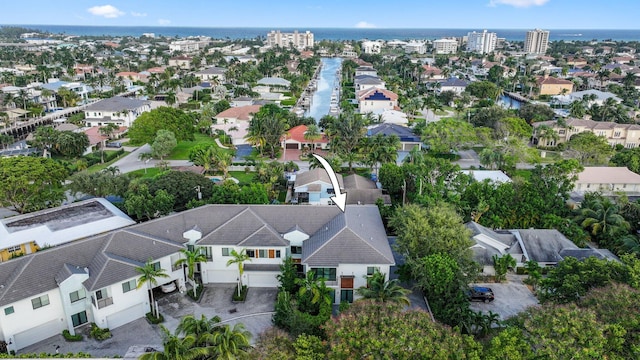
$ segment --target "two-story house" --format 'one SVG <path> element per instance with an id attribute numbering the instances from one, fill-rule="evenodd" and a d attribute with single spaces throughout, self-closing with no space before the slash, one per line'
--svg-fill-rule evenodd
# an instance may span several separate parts
<path id="1" fill-rule="evenodd" d="M 611 146 L 615 146 L 619 144 L 627 148 L 634 148 L 640 146 L 640 125 L 634 124 L 621 124 L 613 122 L 600 122 L 584 119 L 567 118 L 564 125 L 559 125 L 557 121 L 549 121 L 537 122 L 532 124 L 534 130 L 532 136 L 532 141 L 534 145 L 541 146 L 555 146 L 561 143 L 567 142 L 573 135 L 584 132 L 591 132 L 598 136 L 605 137 Z M 556 134 L 557 138 L 545 137 L 546 128 L 551 128 Z"/>
<path id="2" fill-rule="evenodd" d="M 376 113 L 388 110 L 397 109 L 398 103 L 398 95 L 391 91 L 385 89 L 371 88 L 355 93 L 358 100 L 358 107 L 359 113 L 364 114 L 369 112 Z"/>
<path id="3" fill-rule="evenodd" d="M 300 204 L 327 205 L 331 202 L 330 198 L 335 195 L 335 190 L 327 173 L 324 168 L 317 168 L 297 174 L 294 186 L 294 201 Z M 342 174 L 336 174 L 341 189 L 344 189 Z"/>
<path id="4" fill-rule="evenodd" d="M 84 109 L 86 126 L 90 127 L 97 126 L 103 126 L 112 123 L 121 126 L 130 127 L 137 117 L 143 113 L 151 110 L 151 102 L 144 100 L 115 96 L 115 97 L 104 99 L 89 105 Z"/>

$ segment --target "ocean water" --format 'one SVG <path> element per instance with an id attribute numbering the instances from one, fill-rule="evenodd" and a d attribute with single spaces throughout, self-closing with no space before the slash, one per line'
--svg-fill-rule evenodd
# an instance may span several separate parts
<path id="1" fill-rule="evenodd" d="M 196 27 L 125 26 L 76 26 L 54 25 L 15 25 L 57 34 L 63 34 L 85 36 L 140 36 L 144 33 L 152 33 L 170 37 L 209 36 L 215 39 L 251 39 L 259 37 L 265 37 L 270 30 L 280 30 L 284 32 L 301 31 L 310 31 L 314 33 L 315 40 L 344 40 L 379 39 L 383 40 L 436 39 L 449 36 L 461 37 L 472 31 L 480 31 L 484 29 L 391 29 L 325 28 L 218 28 Z M 566 40 L 565 41 L 579 40 L 583 41 L 596 40 L 640 41 L 640 30 L 620 30 L 568 29 L 556 30 L 550 29 L 550 41 Z M 488 31 L 496 32 L 498 36 L 511 41 L 524 41 L 527 29 L 489 29 Z"/>

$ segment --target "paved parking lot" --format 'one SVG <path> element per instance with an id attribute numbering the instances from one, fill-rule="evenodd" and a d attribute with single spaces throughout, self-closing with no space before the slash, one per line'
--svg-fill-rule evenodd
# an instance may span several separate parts
<path id="1" fill-rule="evenodd" d="M 480 311 L 484 313 L 491 311 L 500 315 L 500 320 L 504 320 L 521 312 L 530 306 L 534 306 L 539 304 L 538 300 L 522 281 L 526 276 L 507 274 L 507 282 L 503 283 L 478 283 L 474 285 L 490 287 L 493 291 L 495 296 L 495 301 L 486 304 L 481 302 L 472 302 L 470 308 L 475 311 Z"/>
<path id="2" fill-rule="evenodd" d="M 203 314 L 209 318 L 216 315 L 220 316 L 223 323 L 234 324 L 240 322 L 252 333 L 252 342 L 256 339 L 258 334 L 271 326 L 271 318 L 278 289 L 272 288 L 249 288 L 246 303 L 236 304 L 232 303 L 231 299 L 235 286 L 231 284 L 210 284 L 205 287 L 205 292 L 199 303 L 194 302 L 185 295 L 178 292 L 164 294 L 157 299 L 161 313 L 165 319 L 163 325 L 173 332 L 177 326 L 181 317 L 191 314 L 199 318 Z M 19 354 L 30 353 L 55 353 L 57 346 L 60 353 L 79 352 L 89 353 L 94 357 L 124 357 L 131 346 L 141 345 L 154 347 L 162 344 L 162 333 L 158 325 L 150 325 L 145 319 L 139 319 L 111 331 L 113 337 L 104 341 L 100 342 L 85 337 L 83 341 L 77 342 L 66 342 L 60 334 L 21 350 Z"/>

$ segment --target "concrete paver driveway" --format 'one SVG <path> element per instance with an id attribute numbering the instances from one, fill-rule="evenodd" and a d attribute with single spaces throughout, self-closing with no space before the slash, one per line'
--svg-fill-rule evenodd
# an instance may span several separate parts
<path id="1" fill-rule="evenodd" d="M 231 300 L 235 286 L 231 284 L 210 284 L 205 287 L 205 292 L 199 302 L 193 302 L 187 295 L 176 292 L 162 295 L 157 299 L 161 313 L 166 320 L 162 325 L 173 332 L 177 326 L 181 317 L 191 314 L 199 318 L 203 314 L 209 318 L 216 315 L 222 319 L 222 323 L 228 324 L 243 323 L 248 331 L 252 334 L 252 344 L 257 338 L 258 334 L 270 327 L 272 314 L 278 290 L 274 288 L 249 288 L 246 303 L 233 304 Z M 162 332 L 159 326 L 150 324 L 144 319 L 139 319 L 111 331 L 113 337 L 104 341 L 100 342 L 85 337 L 83 341 L 77 342 L 66 342 L 60 334 L 21 350 L 19 354 L 32 353 L 55 353 L 57 349 L 60 353 L 81 352 L 89 353 L 94 357 L 104 357 L 125 356 L 131 346 L 139 345 L 155 347 L 162 344 Z M 80 330 L 88 332 L 88 326 Z"/>
<path id="2" fill-rule="evenodd" d="M 522 281 L 525 276 L 507 274 L 507 282 L 503 283 L 476 283 L 475 285 L 488 287 L 492 289 L 496 298 L 492 303 L 472 302 L 470 308 L 475 311 L 480 311 L 484 313 L 491 311 L 500 315 L 500 320 L 505 320 L 523 311 L 530 306 L 534 306 L 539 304 L 538 300 L 529 289 Z"/>

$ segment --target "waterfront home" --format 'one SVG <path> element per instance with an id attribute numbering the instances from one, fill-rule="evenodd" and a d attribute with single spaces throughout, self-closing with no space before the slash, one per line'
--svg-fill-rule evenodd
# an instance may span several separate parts
<path id="1" fill-rule="evenodd" d="M 438 90 L 439 93 L 450 91 L 454 93 L 459 96 L 465 91 L 467 86 L 469 83 L 468 81 L 454 77 L 445 80 L 440 82 L 440 86 Z"/>
<path id="2" fill-rule="evenodd" d="M 286 149 L 300 150 L 306 147 L 313 150 L 318 149 L 326 149 L 329 142 L 328 138 L 323 132 L 316 138 L 308 138 L 306 134 L 308 129 L 307 125 L 298 125 L 288 130 L 282 140 L 282 147 Z"/>
<path id="3" fill-rule="evenodd" d="M 386 89 L 370 88 L 357 92 L 356 97 L 358 101 L 358 109 L 361 114 L 371 112 L 375 113 L 380 111 L 396 109 L 398 108 L 398 95 L 391 91 Z"/>
<path id="4" fill-rule="evenodd" d="M 253 115 L 259 111 L 262 105 L 248 105 L 244 106 L 232 107 L 214 116 L 215 123 L 211 126 L 213 130 L 221 130 L 228 134 L 231 138 L 233 145 L 237 145 L 248 144 L 245 139 L 250 121 L 253 117 Z"/>
<path id="5" fill-rule="evenodd" d="M 548 76 L 544 76 L 538 78 L 536 83 L 538 88 L 538 95 L 559 95 L 570 94 L 573 90 L 574 83 L 571 81 Z"/>

